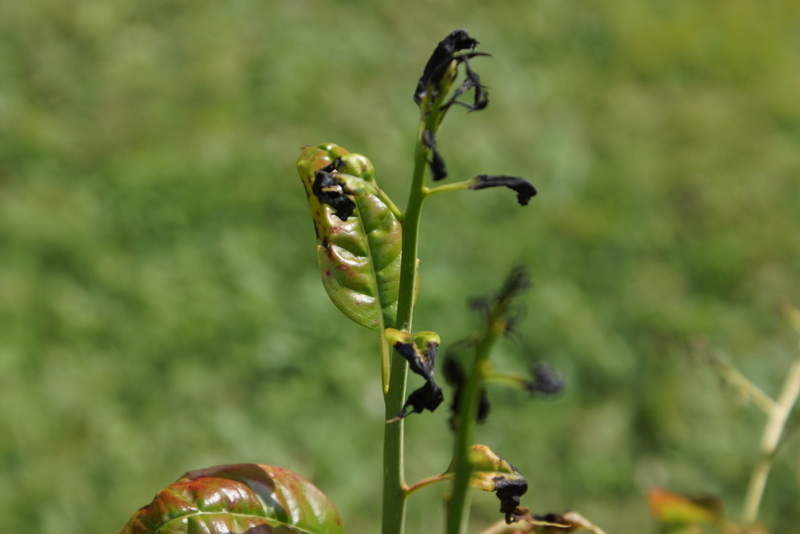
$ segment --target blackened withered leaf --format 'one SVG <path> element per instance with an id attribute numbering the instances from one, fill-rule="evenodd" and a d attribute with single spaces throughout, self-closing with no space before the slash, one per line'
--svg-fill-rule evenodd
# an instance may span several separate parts
<path id="1" fill-rule="evenodd" d="M 402 408 L 400 413 L 396 416 L 395 420 L 404 419 L 409 413 L 409 409 L 411 413 L 421 413 L 426 409 L 432 412 L 439 406 L 444 399 L 442 389 L 436 383 L 432 381 L 426 381 L 425 384 L 411 393 Z"/>
<path id="2" fill-rule="evenodd" d="M 519 505 L 521 496 L 527 492 L 528 488 L 527 480 L 523 479 L 501 479 L 496 481 L 496 494 L 500 502 L 500 512 L 504 514 L 507 523 L 512 523 L 512 514 Z"/>
<path id="3" fill-rule="evenodd" d="M 497 301 L 508 301 L 521 293 L 531 287 L 531 279 L 526 269 L 522 266 L 516 266 L 511 270 L 499 292 L 494 299 Z"/>
<path id="4" fill-rule="evenodd" d="M 390 328 L 385 331 L 386 339 L 399 355 L 408 361 L 410 371 L 425 378 L 425 384 L 410 394 L 400 413 L 392 421 L 402 419 L 409 413 L 421 413 L 426 409 L 432 412 L 440 405 L 444 398 L 441 388 L 436 384 L 434 379 L 435 363 L 440 340 L 438 335 L 433 332 L 421 332 L 412 337 L 410 333 Z"/>
<path id="5" fill-rule="evenodd" d="M 476 111 L 484 109 L 488 104 L 488 92 L 485 86 L 481 83 L 479 74 L 471 69 L 468 59 L 462 59 L 466 69 L 466 76 L 460 87 L 455 91 L 451 97 L 441 108 L 446 109 L 454 104 L 458 104 L 468 108 L 469 111 Z M 473 88 L 475 89 L 472 104 L 459 100 L 458 97 Z"/>
<path id="6" fill-rule="evenodd" d="M 433 181 L 438 181 L 444 179 L 447 175 L 446 165 L 444 160 L 437 148 L 437 142 L 434 134 L 428 130 L 424 130 L 422 137 L 423 141 L 427 147 L 431 149 L 432 157 L 428 162 L 432 175 Z"/>
<path id="7" fill-rule="evenodd" d="M 512 514 L 519 507 L 520 497 L 528 491 L 528 484 L 525 478 L 516 467 L 497 454 L 486 445 L 474 444 L 469 449 L 469 460 L 472 470 L 469 483 L 472 488 L 489 492 L 495 492 L 501 503 L 500 509 L 508 523 L 512 522 Z M 447 472 L 454 472 L 457 459 L 454 458 Z"/>
<path id="8" fill-rule="evenodd" d="M 418 82 L 414 97 L 415 102 L 419 103 L 426 95 L 429 84 L 435 90 L 444 75 L 447 71 L 450 64 L 456 58 L 455 55 L 462 50 L 472 50 L 478 45 L 478 41 L 473 38 L 463 29 L 456 29 L 440 41 L 426 64 L 423 73 Z"/>
<path id="9" fill-rule="evenodd" d="M 536 362 L 531 368 L 532 380 L 527 383 L 526 389 L 532 394 L 539 394 L 547 396 L 551 396 L 556 395 L 564 390 L 565 384 L 564 377 L 553 368 L 552 366 L 545 362 Z"/>
<path id="10" fill-rule="evenodd" d="M 447 383 L 454 388 L 453 398 L 450 405 L 451 411 L 449 422 L 451 429 L 455 431 L 458 411 L 460 405 L 462 392 L 466 379 L 464 371 L 460 363 L 456 359 L 453 353 L 449 353 L 445 359 L 444 364 L 444 372 Z M 481 424 L 486 422 L 490 413 L 491 408 L 486 387 L 480 386 L 478 390 L 478 408 L 476 416 L 476 421 Z"/>
<path id="11" fill-rule="evenodd" d="M 517 194 L 517 199 L 520 205 L 524 206 L 528 204 L 531 198 L 537 194 L 535 187 L 529 182 L 522 178 L 504 175 L 478 175 L 473 178 L 469 189 L 477 190 L 494 187 L 503 186 L 514 190 Z"/>

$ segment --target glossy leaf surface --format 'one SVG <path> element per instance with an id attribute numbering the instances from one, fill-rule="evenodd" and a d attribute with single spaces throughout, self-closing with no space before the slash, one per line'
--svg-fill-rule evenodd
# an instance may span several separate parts
<path id="1" fill-rule="evenodd" d="M 271 466 L 255 464 L 235 464 L 218 466 L 186 473 L 180 479 L 157 494 L 151 503 L 137 511 L 119 534 L 272 534 L 343 534 L 340 516 L 330 501 L 318 488 L 289 470 Z"/>
<path id="2" fill-rule="evenodd" d="M 394 323 L 397 305 L 402 241 L 401 225 L 397 217 L 396 209 L 376 184 L 372 164 L 364 156 L 349 153 L 346 149 L 334 144 L 323 144 L 315 147 L 305 147 L 297 162 L 298 171 L 306 189 L 311 214 L 316 230 L 318 260 L 324 286 L 333 303 L 350 319 L 367 328 L 379 330 Z"/>

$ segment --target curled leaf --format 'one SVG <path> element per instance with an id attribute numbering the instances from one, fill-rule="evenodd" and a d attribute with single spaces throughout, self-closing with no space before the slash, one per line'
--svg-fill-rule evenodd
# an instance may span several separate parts
<path id="1" fill-rule="evenodd" d="M 283 533 L 288 534 L 343 534 L 343 528 L 338 513 L 326 496 L 312 484 L 289 470 L 271 466 L 255 464 L 235 464 L 218 466 L 186 473 L 180 479 L 157 494 L 153 501 L 136 512 L 119 534 L 257 534 Z"/>
<path id="2" fill-rule="evenodd" d="M 481 84 L 479 75 L 471 69 L 467 57 L 462 60 L 466 68 L 466 76 L 464 81 L 460 87 L 455 91 L 450 99 L 443 106 L 444 110 L 454 104 L 458 104 L 468 108 L 468 111 L 476 111 L 484 109 L 488 104 L 488 93 L 486 87 Z M 475 89 L 473 99 L 473 103 L 471 104 L 458 100 L 459 96 L 473 88 Z"/>
<path id="3" fill-rule="evenodd" d="M 477 190 L 500 186 L 509 188 L 513 190 L 517 193 L 517 200 L 520 205 L 524 206 L 528 204 L 531 198 L 537 194 L 535 187 L 529 182 L 522 178 L 504 175 L 477 175 L 471 181 L 470 189 Z"/>
<path id="4" fill-rule="evenodd" d="M 304 148 L 297 162 L 297 168 L 306 190 L 311 215 L 315 226 L 317 246 L 317 256 L 324 287 L 333 303 L 349 318 L 362 326 L 381 331 L 394 322 L 398 297 L 402 234 L 401 226 L 393 205 L 375 183 L 373 166 L 365 156 L 350 153 L 340 146 L 331 143 Z"/>
<path id="5" fill-rule="evenodd" d="M 528 486 L 526 479 L 516 468 L 485 445 L 472 445 L 469 450 L 469 459 L 472 469 L 470 481 L 470 486 L 483 491 L 494 492 L 500 501 L 500 511 L 505 514 L 506 520 L 510 524 L 513 512 L 519 507 L 521 496 L 527 492 Z M 448 469 L 448 473 L 453 472 L 456 464 L 455 458 Z"/>

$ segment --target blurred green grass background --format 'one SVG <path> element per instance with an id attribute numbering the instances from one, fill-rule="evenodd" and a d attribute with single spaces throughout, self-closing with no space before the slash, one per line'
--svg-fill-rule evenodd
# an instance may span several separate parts
<path id="1" fill-rule="evenodd" d="M 436 42 L 454 28 L 464 27 L 495 57 L 472 62 L 491 92 L 489 109 L 469 116 L 454 108 L 438 138 L 454 178 L 499 172 L 529 177 L 541 191 L 528 208 L 518 208 L 510 192 L 494 190 L 432 198 L 423 217 L 421 289 L 415 327 L 440 331 L 446 345 L 476 327 L 464 301 L 494 288 L 513 264 L 524 263 L 535 279 L 519 339 L 503 345 L 497 359 L 505 369 L 523 369 L 532 358 L 548 359 L 568 377 L 569 390 L 554 402 L 531 402 L 510 391 L 492 391 L 494 414 L 477 436 L 521 469 L 532 485 L 523 502 L 539 513 L 575 508 L 610 532 L 652 532 L 643 496 L 650 486 L 723 495 L 736 516 L 757 451 L 763 420 L 753 407 L 738 405 L 709 370 L 688 360 L 687 339 L 701 335 L 758 384 L 775 395 L 797 344 L 774 310 L 781 297 L 800 301 L 800 10 L 798 2 L 508 0 L 419 2 L 202 0 L 32 0 L 0 3 L 0 532 L 117 532 L 134 510 L 188 469 L 249 460 L 289 467 L 318 484 L 337 503 L 349 532 L 378 531 L 382 413 L 374 338 L 339 315 L 325 296 L 316 272 L 312 227 L 293 163 L 301 145 L 332 141 L 371 158 L 383 189 L 404 204 L 417 116 L 411 96 L 422 67 Z M 763 520 L 776 531 L 800 522 L 800 449 L 795 439 L 780 452 L 765 497 Z M 444 470 L 450 449 L 445 410 L 408 419 L 408 477 L 410 481 Z M 441 522 L 441 488 L 411 499 L 408 532 L 436 532 Z M 475 528 L 498 518 L 494 496 L 480 494 L 475 501 Z"/>

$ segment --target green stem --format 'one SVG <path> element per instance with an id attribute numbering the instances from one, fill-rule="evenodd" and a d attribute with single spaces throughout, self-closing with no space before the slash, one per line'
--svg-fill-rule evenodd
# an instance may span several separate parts
<path id="1" fill-rule="evenodd" d="M 427 165 L 427 148 L 422 141 L 422 135 L 426 122 L 421 120 L 415 152 L 413 180 L 406 211 L 403 218 L 403 240 L 397 317 L 395 323 L 396 328 L 407 331 L 411 329 L 416 288 L 419 227 L 422 207 L 425 197 L 425 173 Z M 385 425 L 384 436 L 382 534 L 402 534 L 404 528 L 407 491 L 404 479 L 403 464 L 404 421 L 400 420 Z M 391 360 L 388 392 L 384 396 L 386 421 L 394 418 L 402 408 L 405 398 L 407 375 L 407 364 L 404 359 L 393 354 Z"/>
<path id="2" fill-rule="evenodd" d="M 448 192 L 464 190 L 469 189 L 473 184 L 473 180 L 468 181 L 456 182 L 439 186 L 431 187 L 426 190 L 426 196 L 430 196 L 436 194 Z"/>
<path id="3" fill-rule="evenodd" d="M 504 318 L 507 311 L 506 303 L 494 308 L 489 318 L 485 334 L 480 338 L 476 346 L 473 367 L 467 378 L 467 382 L 462 388 L 460 403 L 458 410 L 456 443 L 454 452 L 455 466 L 453 488 L 450 498 L 446 524 L 446 534 L 465 534 L 467 529 L 470 499 L 469 484 L 473 469 L 469 457 L 469 449 L 473 442 L 479 399 L 479 388 L 484 376 L 484 371 L 494 342 L 505 331 L 506 325 Z"/>

